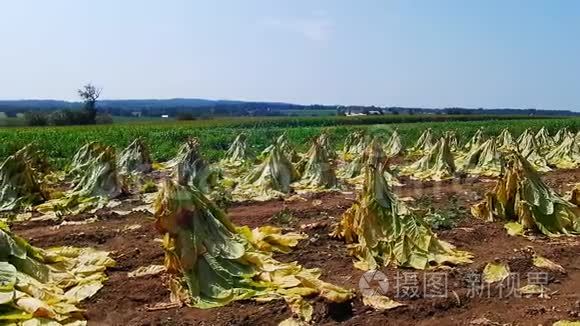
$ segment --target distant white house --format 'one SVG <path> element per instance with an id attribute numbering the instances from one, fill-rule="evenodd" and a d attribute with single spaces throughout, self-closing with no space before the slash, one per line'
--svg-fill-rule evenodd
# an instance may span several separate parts
<path id="1" fill-rule="evenodd" d="M 346 114 L 344 115 L 349 116 L 363 116 L 367 115 L 367 114 L 360 112 L 346 112 Z"/>
<path id="2" fill-rule="evenodd" d="M 382 111 L 376 110 L 370 110 L 365 112 L 357 110 L 350 110 L 345 113 L 346 116 L 357 116 L 376 115 L 382 115 L 383 113 Z"/>
<path id="3" fill-rule="evenodd" d="M 161 115 L 161 118 L 169 118 L 169 115 L 163 114 L 165 115 Z"/>

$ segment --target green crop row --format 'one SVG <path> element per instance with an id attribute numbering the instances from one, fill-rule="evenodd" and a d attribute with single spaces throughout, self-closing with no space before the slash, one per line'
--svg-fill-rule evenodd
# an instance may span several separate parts
<path id="1" fill-rule="evenodd" d="M 406 122 L 414 116 L 399 116 L 400 121 L 391 120 L 398 116 L 389 116 L 390 121 L 379 117 L 367 117 L 345 118 L 340 117 L 324 118 L 231 119 L 183 122 L 166 122 L 135 124 L 120 124 L 96 126 L 19 128 L 8 128 L 0 129 L 0 159 L 4 158 L 29 143 L 33 142 L 43 149 L 58 167 L 64 167 L 80 146 L 90 141 L 98 141 L 121 150 L 137 137 L 143 137 L 149 145 L 154 159 L 158 161 L 167 160 L 174 156 L 179 146 L 189 137 L 196 137 L 200 139 L 203 150 L 208 159 L 214 161 L 220 158 L 238 133 L 245 132 L 248 136 L 248 144 L 257 153 L 271 143 L 274 138 L 285 132 L 299 150 L 304 150 L 309 146 L 309 142 L 324 130 L 328 132 L 337 148 L 341 146 L 346 136 L 354 130 L 363 129 L 374 135 L 387 137 L 395 127 L 399 130 L 404 144 L 410 146 L 426 128 L 432 128 L 435 134 L 441 135 L 444 131 L 455 130 L 460 140 L 466 141 L 479 127 L 483 127 L 487 135 L 497 135 L 504 128 L 508 128 L 515 136 L 527 128 L 538 129 L 545 126 L 552 133 L 566 126 L 572 131 L 580 130 L 580 118 L 560 118 L 470 121 L 450 121 Z"/>

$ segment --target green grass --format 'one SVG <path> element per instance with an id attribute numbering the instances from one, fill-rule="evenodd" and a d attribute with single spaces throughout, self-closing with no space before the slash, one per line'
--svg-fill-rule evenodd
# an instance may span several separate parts
<path id="1" fill-rule="evenodd" d="M 25 121 L 23 118 L 7 117 L 0 117 L 0 127 L 10 127 L 23 126 L 25 125 Z"/>
<path id="2" fill-rule="evenodd" d="M 515 136 L 529 127 L 536 130 L 545 125 L 551 133 L 565 126 L 574 131 L 580 129 L 580 118 L 523 119 L 513 120 L 491 120 L 485 116 L 455 116 L 455 118 L 466 120 L 479 119 L 488 121 L 446 121 L 451 116 L 433 116 L 389 116 L 353 117 L 249 118 L 200 120 L 184 122 L 168 121 L 147 121 L 136 123 L 90 126 L 54 127 L 29 127 L 0 128 L 0 158 L 4 158 L 30 142 L 38 144 L 59 167 L 66 165 L 77 149 L 87 142 L 96 141 L 122 149 L 137 137 L 144 137 L 151 148 L 153 158 L 158 161 L 167 160 L 174 156 L 179 146 L 189 137 L 198 137 L 201 141 L 203 151 L 210 160 L 214 161 L 220 158 L 238 133 L 244 131 L 248 136 L 248 142 L 252 149 L 257 153 L 270 144 L 274 138 L 286 131 L 290 140 L 301 150 L 306 150 L 310 141 L 326 129 L 331 134 L 331 138 L 337 148 L 341 147 L 346 136 L 355 129 L 366 129 L 374 135 L 387 137 L 395 127 L 399 129 L 404 144 L 411 145 L 426 128 L 432 128 L 435 133 L 441 135 L 444 131 L 454 129 L 463 142 L 480 127 L 484 127 L 486 134 L 493 135 L 497 134 L 504 128 L 509 128 Z M 421 122 L 430 119 L 435 121 Z"/>
<path id="3" fill-rule="evenodd" d="M 335 116 L 336 114 L 336 110 L 280 110 L 279 113 L 283 115 L 294 116 L 294 115 L 303 116 Z"/>

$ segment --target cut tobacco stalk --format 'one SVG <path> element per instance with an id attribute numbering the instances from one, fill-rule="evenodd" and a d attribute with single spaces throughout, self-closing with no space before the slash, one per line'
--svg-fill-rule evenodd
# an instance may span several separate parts
<path id="1" fill-rule="evenodd" d="M 329 133 L 325 131 L 323 131 L 321 135 L 317 138 L 317 142 L 319 142 L 321 146 L 324 150 L 329 158 L 331 159 L 335 159 L 337 158 L 337 154 L 332 145 L 330 138 Z"/>
<path id="2" fill-rule="evenodd" d="M 213 169 L 203 157 L 199 149 L 199 142 L 195 139 L 188 139 L 186 146 L 187 150 L 180 151 L 180 155 L 174 159 L 173 176 L 179 183 L 194 186 L 205 193 L 209 193 L 212 188 L 216 186 L 218 181 L 219 171 Z"/>
<path id="3" fill-rule="evenodd" d="M 442 180 L 452 178 L 456 170 L 454 159 L 449 147 L 447 137 L 442 137 L 436 145 L 426 154 L 417 161 L 411 165 L 402 169 L 403 174 L 411 175 L 414 178 L 422 180 Z"/>
<path id="4" fill-rule="evenodd" d="M 397 130 L 395 129 L 386 143 L 384 147 L 384 151 L 387 157 L 391 158 L 402 154 L 403 152 L 403 148 L 400 136 Z"/>
<path id="5" fill-rule="evenodd" d="M 52 167 L 51 167 L 45 154 L 33 143 L 27 145 L 18 151 L 16 155 L 22 155 L 29 165 L 34 171 L 38 179 L 41 180 L 50 173 L 54 172 L 53 171 Z"/>
<path id="6" fill-rule="evenodd" d="M 523 145 L 525 140 L 526 142 L 529 137 L 535 138 L 531 129 L 527 128 L 517 139 L 516 141 L 517 145 L 521 147 Z"/>
<path id="7" fill-rule="evenodd" d="M 117 197 L 127 192 L 118 174 L 114 149 L 110 147 L 100 147 L 95 150 L 95 154 L 99 152 L 97 157 L 93 158 L 86 166 L 85 172 L 81 175 L 79 180 L 75 187 L 62 198 L 51 200 L 43 204 L 36 207 L 37 210 L 45 213 L 54 212 L 58 215 L 73 214 L 78 214 L 88 210 L 103 207 L 109 200 Z"/>
<path id="8" fill-rule="evenodd" d="M 431 128 L 429 128 L 425 131 L 424 131 L 417 141 L 415 145 L 411 148 L 409 149 L 409 153 L 414 154 L 422 154 L 431 150 L 433 146 L 433 137 Z"/>
<path id="9" fill-rule="evenodd" d="M 388 158 L 384 151 L 379 138 L 374 137 L 368 145 L 364 152 L 348 164 L 341 172 L 340 176 L 347 179 L 348 182 L 357 186 L 361 186 L 364 182 L 365 169 L 366 169 L 370 166 L 379 166 L 383 169 L 385 178 L 390 186 L 397 185 L 402 185 L 388 168 Z"/>
<path id="10" fill-rule="evenodd" d="M 474 216 L 490 221 L 500 220 L 511 223 L 510 228 L 514 229 L 515 223 L 520 224 L 524 230 L 530 230 L 549 236 L 580 233 L 580 209 L 575 205 L 559 196 L 543 182 L 531 164 L 520 153 L 514 153 L 509 156 L 506 168 L 506 172 L 498 182 L 493 190 L 487 194 L 483 201 L 472 207 L 471 211 Z"/>
<path id="11" fill-rule="evenodd" d="M 460 170 L 473 175 L 494 176 L 498 176 L 501 174 L 503 165 L 502 156 L 497 148 L 495 138 L 490 138 L 482 144 L 474 148 L 462 157 L 457 160 L 457 165 Z"/>
<path id="12" fill-rule="evenodd" d="M 247 146 L 247 135 L 244 133 L 240 133 L 235 139 L 225 154 L 225 158 L 221 161 L 225 164 L 231 166 L 239 166 L 243 164 L 249 157 Z"/>
<path id="13" fill-rule="evenodd" d="M 195 187 L 180 185 L 170 180 L 166 180 L 155 203 L 156 228 L 164 235 L 163 246 L 165 253 L 165 266 L 171 278 L 170 283 L 172 301 L 181 302 L 191 306 L 204 309 L 226 305 L 234 301 L 250 299 L 263 300 L 284 299 L 288 301 L 303 300 L 302 297 L 318 295 L 332 302 L 343 302 L 352 298 L 353 294 L 347 290 L 319 280 L 320 272 L 315 269 L 306 269 L 295 263 L 282 263 L 275 260 L 270 252 L 259 250 L 249 241 L 247 231 L 241 234 L 222 211 L 210 201 Z"/>
<path id="14" fill-rule="evenodd" d="M 149 150 L 147 146 L 142 138 L 137 138 L 126 148 L 121 152 L 118 165 L 119 169 L 119 173 L 123 174 L 144 173 L 150 172 L 152 169 L 152 161 Z"/>
<path id="15" fill-rule="evenodd" d="M 349 244 L 350 253 L 358 259 L 356 267 L 364 270 L 377 269 L 383 266 L 404 267 L 419 269 L 425 269 L 445 264 L 453 265 L 470 263 L 471 255 L 465 252 L 455 250 L 453 246 L 439 239 L 415 212 L 410 209 L 392 192 L 387 183 L 380 168 L 373 166 L 365 170 L 365 180 L 363 191 L 359 194 L 356 202 L 343 216 L 341 221 L 331 235 L 344 240 Z"/>
<path id="16" fill-rule="evenodd" d="M 576 168 L 580 167 L 580 144 L 576 141 L 574 137 L 570 135 L 566 135 L 558 146 L 546 155 L 546 159 L 549 165 L 552 166 L 563 169 L 569 169 Z"/>
<path id="17" fill-rule="evenodd" d="M 346 162 L 346 164 L 342 166 L 341 170 L 339 170 L 338 174 L 340 178 L 346 179 L 350 179 L 355 178 L 361 175 L 364 166 L 364 162 L 363 155 L 357 155 L 357 156 L 353 158 L 350 162 Z"/>
<path id="18" fill-rule="evenodd" d="M 164 168 L 175 168 L 180 162 L 184 161 L 189 154 L 193 150 L 197 151 L 197 147 L 199 146 L 198 140 L 195 138 L 188 138 L 179 148 L 175 157 L 172 159 L 160 165 Z"/>
<path id="19" fill-rule="evenodd" d="M 472 137 L 464 146 L 464 150 L 469 151 L 480 146 L 484 141 L 483 129 L 479 128 Z"/>
<path id="20" fill-rule="evenodd" d="M 294 162 L 298 162 L 300 159 L 300 157 L 294 148 L 290 143 L 287 137 L 286 131 L 280 136 L 279 136 L 273 144 L 264 149 L 260 156 L 261 159 L 268 157 L 270 151 L 277 145 L 279 151 L 287 157 L 289 161 Z"/>
<path id="21" fill-rule="evenodd" d="M 283 154 L 280 148 L 280 144 L 276 141 L 268 151 L 267 156 L 263 162 L 258 166 L 245 178 L 241 182 L 234 191 L 234 196 L 240 200 L 251 199 L 263 200 L 284 195 L 290 192 L 290 184 L 299 179 L 299 175 L 287 156 Z"/>
<path id="22" fill-rule="evenodd" d="M 446 137 L 447 138 L 449 145 L 451 151 L 454 152 L 459 150 L 459 142 L 455 131 L 446 131 L 444 137 Z"/>
<path id="23" fill-rule="evenodd" d="M 548 166 L 545 156 L 540 154 L 540 149 L 536 142 L 534 136 L 527 129 L 518 140 L 518 149 L 522 156 L 534 166 L 538 170 L 544 172 L 552 170 Z"/>
<path id="24" fill-rule="evenodd" d="M 370 164 L 378 164 L 383 165 L 387 162 L 387 157 L 383 149 L 381 142 L 376 136 L 366 141 L 366 147 L 358 154 L 355 157 L 351 162 L 347 164 L 341 172 L 341 177 L 350 179 L 356 178 L 360 180 L 353 183 L 358 183 L 363 176 L 366 166 Z"/>
<path id="25" fill-rule="evenodd" d="M 313 191 L 336 188 L 338 184 L 333 163 L 324 145 L 324 139 L 318 138 L 314 142 L 304 158 L 297 164 L 299 171 L 298 171 L 302 176 L 301 180 L 294 187 L 301 190 L 309 190 Z"/>
<path id="26" fill-rule="evenodd" d="M 7 211 L 27 208 L 46 199 L 42 192 L 39 180 L 39 175 L 33 167 L 35 165 L 33 153 L 29 152 L 29 148 L 25 148 L 10 156 L 0 165 L 0 211 Z"/>
<path id="27" fill-rule="evenodd" d="M 99 197 L 113 198 L 117 197 L 124 192 L 123 186 L 118 174 L 115 162 L 115 153 L 113 148 L 109 147 L 104 147 L 101 152 L 90 164 L 87 171 L 82 177 L 80 181 L 73 190 L 73 192 L 83 197 L 90 197 L 94 196 Z"/>
<path id="28" fill-rule="evenodd" d="M 106 279 L 105 268 L 114 266 L 115 262 L 108 257 L 108 253 L 94 250 L 90 248 L 59 247 L 45 250 L 31 246 L 28 242 L 12 233 L 5 223 L 0 222 L 0 241 L 2 245 L 0 256 L 0 308 L 2 312 L 0 319 L 11 325 L 84 325 L 82 310 L 76 305 L 98 292 Z"/>
<path id="29" fill-rule="evenodd" d="M 91 142 L 86 144 L 79 149 L 73 158 L 72 162 L 68 170 L 68 175 L 76 179 L 79 176 L 85 174 L 86 170 L 93 160 L 97 158 L 100 154 L 105 146 L 97 142 Z"/>
<path id="30" fill-rule="evenodd" d="M 554 144 L 558 144 L 566 138 L 567 136 L 574 137 L 574 133 L 573 135 L 567 128 L 565 128 L 558 130 L 558 132 L 554 135 L 553 140 Z"/>
<path id="31" fill-rule="evenodd" d="M 503 129 L 497 138 L 497 145 L 500 150 L 504 151 L 513 149 L 515 146 L 515 144 L 512 136 L 508 129 Z"/>
<path id="32" fill-rule="evenodd" d="M 362 154 L 368 144 L 369 139 L 365 132 L 361 130 L 349 134 L 346 139 L 344 144 L 343 151 L 343 159 L 348 162 L 356 158 Z"/>
<path id="33" fill-rule="evenodd" d="M 545 127 L 543 127 L 536 133 L 535 138 L 536 142 L 539 147 L 546 150 L 555 145 L 552 138 L 549 134 Z"/>

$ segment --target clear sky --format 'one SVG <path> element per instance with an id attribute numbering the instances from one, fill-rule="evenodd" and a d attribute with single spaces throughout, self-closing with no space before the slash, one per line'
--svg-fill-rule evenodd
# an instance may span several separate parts
<path id="1" fill-rule="evenodd" d="M 484 107 L 513 107 L 580 110 L 580 1 L 570 0 L 423 0 L 228 0 L 2 0 L 0 6 L 0 99 L 75 99 L 75 90 L 87 81 L 103 87 L 103 97 L 109 99 L 132 98 L 172 98 L 176 97 L 281 101 L 305 103 L 440 107 L 449 106 Z"/>

